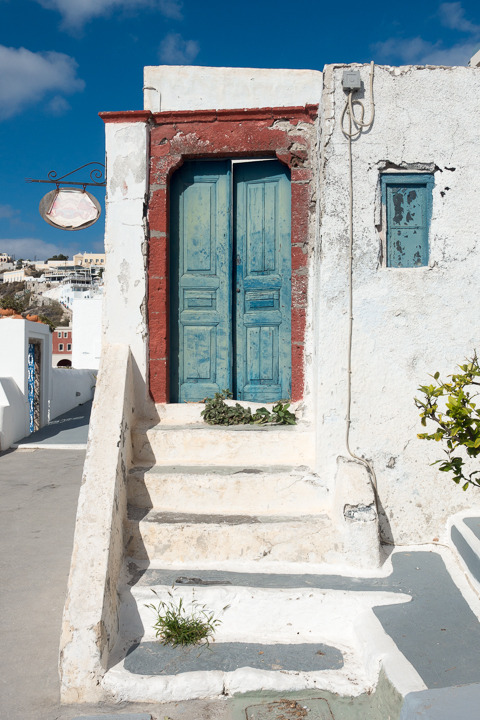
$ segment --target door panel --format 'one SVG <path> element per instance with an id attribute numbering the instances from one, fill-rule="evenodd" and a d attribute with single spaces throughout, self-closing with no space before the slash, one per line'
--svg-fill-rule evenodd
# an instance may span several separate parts
<path id="1" fill-rule="evenodd" d="M 290 186 L 289 171 L 277 161 L 234 164 L 233 183 L 234 196 L 232 201 L 231 161 L 187 161 L 171 180 L 171 402 L 198 401 L 228 387 L 238 399 L 262 402 L 271 402 L 291 397 L 291 346 L 290 329 L 291 295 Z"/>
<path id="2" fill-rule="evenodd" d="M 262 402 L 271 402 L 291 397 L 291 287 L 290 184 L 289 171 L 278 161 L 234 164 L 234 222 L 235 244 L 234 284 L 235 312 L 235 395 L 238 399 Z"/>
<path id="3" fill-rule="evenodd" d="M 232 385 L 231 372 L 232 325 L 231 320 L 231 180 L 230 161 L 200 162 L 185 162 L 173 177 L 171 188 L 171 402 L 198 401 Z"/>

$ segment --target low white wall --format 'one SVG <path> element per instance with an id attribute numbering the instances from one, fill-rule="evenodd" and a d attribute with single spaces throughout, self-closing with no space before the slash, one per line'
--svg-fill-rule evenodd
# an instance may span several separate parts
<path id="1" fill-rule="evenodd" d="M 319 104 L 322 90 L 322 73 L 316 70 L 208 67 L 194 66 L 146 66 L 144 70 L 144 108 L 153 112 L 179 110 L 260 108 L 267 107 L 303 106 L 307 104 Z"/>
<path id="2" fill-rule="evenodd" d="M 102 310 L 103 296 L 99 295 L 92 298 L 79 298 L 73 300 L 72 309 L 72 366 L 76 369 L 98 369 L 100 361 L 102 336 Z"/>
<path id="3" fill-rule="evenodd" d="M 28 405 L 23 394 L 20 390 L 14 379 L 10 377 L 4 378 L 0 378 L 0 451 L 6 450 L 15 442 L 25 437 L 28 433 Z"/>
<path id="4" fill-rule="evenodd" d="M 96 383 L 96 371 L 84 369 L 80 370 L 65 368 L 52 368 L 52 391 L 50 405 L 50 419 L 53 419 L 75 407 L 92 399 L 94 394 L 94 387 Z"/>
<path id="5" fill-rule="evenodd" d="M 104 696 L 100 682 L 106 671 L 110 653 L 117 639 L 118 631 L 118 603 L 117 585 L 124 555 L 123 523 L 126 516 L 127 498 L 127 476 L 132 460 L 131 434 L 133 401 L 133 379 L 131 354 L 128 345 L 104 345 L 89 431 L 86 458 L 78 506 L 73 552 L 61 634 L 59 670 L 61 678 L 61 698 L 64 703 L 98 702 Z"/>

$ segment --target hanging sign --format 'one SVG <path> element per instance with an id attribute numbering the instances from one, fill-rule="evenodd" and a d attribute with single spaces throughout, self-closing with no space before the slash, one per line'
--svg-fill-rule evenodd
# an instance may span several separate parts
<path id="1" fill-rule="evenodd" d="M 47 223 L 62 230 L 73 231 L 84 229 L 94 224 L 100 218 L 101 210 L 99 202 L 93 195 L 84 189 L 69 187 L 57 187 L 42 198 L 39 205 L 39 213 Z"/>

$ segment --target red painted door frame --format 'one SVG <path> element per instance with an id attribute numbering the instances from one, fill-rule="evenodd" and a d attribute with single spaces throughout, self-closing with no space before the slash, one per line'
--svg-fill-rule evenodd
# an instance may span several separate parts
<path id="1" fill-rule="evenodd" d="M 301 107 L 206 111 L 107 113 L 100 114 L 105 122 L 128 122 L 149 121 L 151 126 L 150 139 L 150 192 L 148 208 L 149 235 L 148 264 L 149 383 L 151 396 L 156 403 L 169 403 L 169 180 L 175 170 L 180 167 L 185 159 L 275 157 L 291 169 L 292 269 L 292 401 L 301 400 L 304 394 L 304 345 L 307 305 L 310 207 L 315 193 L 313 169 L 314 165 L 315 139 L 313 124 L 318 112 L 317 104 Z"/>

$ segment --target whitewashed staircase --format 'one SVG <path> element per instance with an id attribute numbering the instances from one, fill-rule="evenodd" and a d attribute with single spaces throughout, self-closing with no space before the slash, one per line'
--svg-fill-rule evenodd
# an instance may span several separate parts
<path id="1" fill-rule="evenodd" d="M 128 492 L 129 509 L 127 522 L 128 554 L 140 562 L 191 564 L 233 561 L 267 561 L 321 563 L 341 557 L 343 539 L 328 514 L 331 503 L 328 492 L 311 469 L 314 463 L 314 433 L 309 425 L 259 427 L 255 426 L 217 427 L 198 422 L 199 407 L 171 406 L 162 422 L 152 427 L 145 425 L 137 427 L 134 436 L 135 466 L 130 474 Z M 198 421 L 184 423 L 185 418 Z"/>
<path id="2" fill-rule="evenodd" d="M 290 427 L 213 427 L 199 421 L 201 406 L 178 406 L 158 408 L 161 422 L 140 424 L 133 432 L 134 466 L 129 472 L 127 492 L 128 512 L 125 521 L 125 569 L 118 589 L 121 601 L 119 623 L 120 633 L 103 686 L 117 699 L 163 701 L 216 696 L 225 692 L 227 672 L 189 672 L 164 676 L 131 674 L 129 650 L 150 654 L 152 646 L 151 613 L 144 605 L 155 600 L 150 591 L 151 587 L 166 601 L 171 588 L 155 578 L 171 571 L 178 582 L 183 577 L 196 586 L 199 572 L 242 572 L 247 574 L 317 572 L 327 565 L 337 571 L 345 564 L 345 548 L 358 540 L 348 532 L 350 520 L 341 521 L 334 515 L 332 495 L 313 470 L 315 441 L 313 429 L 306 423 Z M 207 583 L 212 588 L 195 588 L 196 596 L 211 609 L 229 608 L 217 642 L 262 642 L 274 645 L 282 635 L 288 644 L 317 642 L 328 631 L 318 629 L 316 607 L 325 595 L 304 587 L 294 599 L 307 605 L 291 606 L 291 588 L 257 589 L 252 578 L 252 587 L 237 587 L 229 582 Z M 242 669 L 228 679 L 230 693 L 269 687 L 282 692 L 331 682 L 328 678 L 337 677 L 341 688 L 353 677 L 366 679 L 360 662 L 355 671 L 346 663 L 345 667 L 317 676 L 284 673 Z M 301 631 L 287 616 L 290 608 L 295 618 L 301 611 L 305 627 Z M 189 592 L 176 589 L 187 602 Z M 252 612 L 257 617 L 259 628 L 252 624 Z"/>

